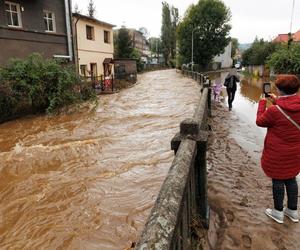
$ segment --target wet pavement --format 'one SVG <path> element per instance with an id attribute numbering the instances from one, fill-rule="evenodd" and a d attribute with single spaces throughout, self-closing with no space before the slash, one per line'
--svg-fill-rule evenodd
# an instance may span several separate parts
<path id="1" fill-rule="evenodd" d="M 263 146 L 264 138 L 266 133 L 266 129 L 264 128 L 257 127 L 255 122 L 258 103 L 262 95 L 262 86 L 264 82 L 270 82 L 270 79 L 248 79 L 240 75 L 241 82 L 237 84 L 237 89 L 235 97 L 233 104 L 233 108 L 231 112 L 231 119 L 238 120 L 239 126 L 231 126 L 229 130 L 230 136 L 237 140 L 242 147 L 246 150 L 257 160 L 260 158 L 260 154 Z M 224 71 L 222 74 L 212 75 L 213 82 L 216 77 L 221 78 L 221 82 L 223 83 L 228 73 Z M 227 100 L 227 94 L 224 86 L 222 93 L 223 96 L 222 103 L 224 107 L 228 107 Z"/>

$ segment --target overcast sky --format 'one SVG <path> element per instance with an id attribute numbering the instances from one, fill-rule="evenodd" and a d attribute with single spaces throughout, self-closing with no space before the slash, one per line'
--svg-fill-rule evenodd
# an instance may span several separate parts
<path id="1" fill-rule="evenodd" d="M 238 38 L 240 43 L 248 43 L 253 41 L 255 36 L 269 40 L 273 38 L 280 33 L 289 33 L 290 27 L 293 0 L 222 0 L 231 9 L 232 15 L 231 25 L 232 24 L 231 36 Z M 149 31 L 151 36 L 159 36 L 161 25 L 161 0 L 94 0 L 96 7 L 96 17 L 102 21 L 108 22 L 118 26 L 124 25 L 129 28 L 133 28 L 146 27 Z M 167 0 L 168 3 L 178 8 L 180 16 L 182 16 L 190 4 L 199 2 L 196 0 Z M 295 0 L 295 7 L 292 32 L 300 30 L 300 0 Z M 77 3 L 82 14 L 87 14 L 87 7 L 89 0 L 73 0 L 73 6 Z"/>

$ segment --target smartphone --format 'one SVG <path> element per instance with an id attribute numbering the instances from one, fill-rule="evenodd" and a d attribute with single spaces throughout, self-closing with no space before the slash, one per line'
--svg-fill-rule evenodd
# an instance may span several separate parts
<path id="1" fill-rule="evenodd" d="M 265 97 L 269 97 L 271 95 L 269 95 L 271 92 L 271 83 L 263 83 L 263 92 L 265 96 Z"/>

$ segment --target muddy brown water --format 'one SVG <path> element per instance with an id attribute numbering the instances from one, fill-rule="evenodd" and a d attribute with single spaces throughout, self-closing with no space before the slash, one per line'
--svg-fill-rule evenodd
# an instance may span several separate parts
<path id="1" fill-rule="evenodd" d="M 192 116 L 199 96 L 199 86 L 193 81 L 178 74 L 172 70 L 147 73 L 141 76 L 137 85 L 113 95 L 100 96 L 95 110 L 91 107 L 82 108 L 74 114 L 49 117 L 28 117 L 0 125 L 0 249 L 126 249 L 138 238 L 173 159 L 173 153 L 170 149 L 170 141 L 179 128 L 180 121 Z M 265 130 L 256 127 L 255 122 L 257 103 L 261 94 L 261 81 L 251 81 L 244 79 L 239 86 L 233 106 L 233 115 L 240 125 L 230 130 L 232 135 L 247 151 L 258 157 L 262 148 Z M 218 76 L 224 79 L 228 73 L 223 73 Z M 226 97 L 222 102 L 226 107 Z"/>
<path id="2" fill-rule="evenodd" d="M 0 125 L 0 249 L 124 249 L 130 247 L 132 242 L 136 241 L 144 225 L 173 159 L 173 153 L 170 149 L 170 141 L 178 130 L 180 121 L 192 116 L 199 96 L 199 86 L 195 82 L 183 77 L 172 70 L 147 73 L 141 76 L 138 85 L 113 95 L 100 96 L 96 110 L 85 108 L 74 114 L 49 117 L 28 117 Z"/>

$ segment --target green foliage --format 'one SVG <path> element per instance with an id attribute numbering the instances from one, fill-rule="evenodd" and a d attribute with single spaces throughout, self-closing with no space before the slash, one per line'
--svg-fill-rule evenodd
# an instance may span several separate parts
<path id="1" fill-rule="evenodd" d="M 162 19 L 161 36 L 161 40 L 162 52 L 164 56 L 166 64 L 170 64 L 170 59 L 175 59 L 176 51 L 176 32 L 177 26 L 179 19 L 178 9 L 174 7 L 169 5 L 167 2 L 162 2 Z"/>
<path id="2" fill-rule="evenodd" d="M 131 56 L 133 52 L 133 46 L 132 39 L 128 30 L 124 27 L 122 27 L 118 32 L 115 39 L 115 46 L 114 44 L 115 50 L 115 57 L 120 58 L 131 58 Z"/>
<path id="3" fill-rule="evenodd" d="M 162 43 L 160 38 L 152 37 L 150 38 L 149 39 L 149 44 L 150 50 L 152 54 L 158 56 L 162 51 Z"/>
<path id="4" fill-rule="evenodd" d="M 64 106 L 73 103 L 82 99 L 80 89 L 78 89 L 78 84 L 80 81 L 73 67 L 66 65 L 62 66 L 61 63 L 53 59 L 45 60 L 38 54 L 33 54 L 24 60 L 18 59 L 14 59 L 10 61 L 8 65 L 0 70 L 0 122 L 11 116 L 15 115 L 24 111 L 24 110 L 32 112 L 45 112 L 52 113 Z"/>
<path id="5" fill-rule="evenodd" d="M 231 58 L 234 58 L 236 54 L 236 50 L 237 50 L 239 45 L 238 40 L 237 38 L 231 38 L 232 45 Z"/>
<path id="6" fill-rule="evenodd" d="M 244 51 L 242 58 L 243 64 L 244 65 L 265 65 L 268 57 L 275 51 L 277 46 L 279 46 L 274 43 L 266 41 L 262 39 L 255 38 L 255 39 L 250 48 Z"/>
<path id="7" fill-rule="evenodd" d="M 135 59 L 136 59 L 137 67 L 137 71 L 140 72 L 143 70 L 144 66 L 143 62 L 141 61 L 141 57 L 140 52 L 136 49 L 134 49 L 131 54 L 130 57 L 130 58 Z"/>
<path id="8" fill-rule="evenodd" d="M 231 28 L 229 22 L 231 18 L 230 10 L 226 7 L 222 1 L 218 0 L 201 0 L 195 5 L 191 5 L 187 11 L 182 21 L 179 25 L 177 30 L 178 38 L 179 52 L 182 57 L 181 63 L 188 63 L 192 61 L 191 55 L 192 37 L 192 32 L 194 35 L 194 62 L 204 67 L 207 66 L 213 57 L 223 52 L 225 47 L 227 46 L 230 40 L 228 36 Z"/>
<path id="9" fill-rule="evenodd" d="M 276 50 L 269 58 L 267 62 L 268 65 L 273 69 L 275 73 L 280 74 L 286 73 L 291 74 L 296 74 L 300 75 L 300 44 L 293 44 L 293 43 L 288 47 L 287 45 L 283 45 Z"/>

